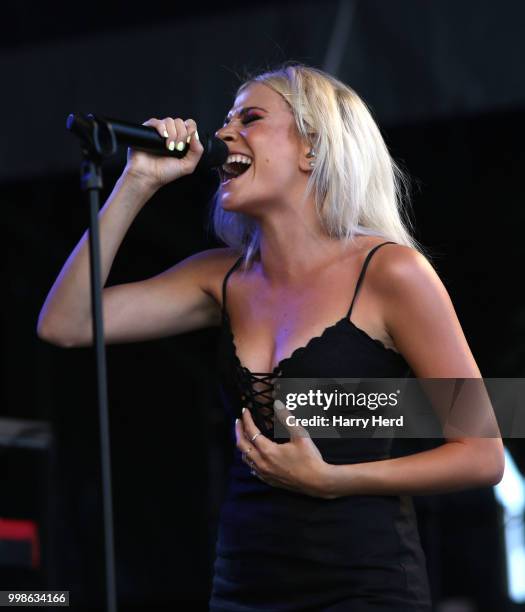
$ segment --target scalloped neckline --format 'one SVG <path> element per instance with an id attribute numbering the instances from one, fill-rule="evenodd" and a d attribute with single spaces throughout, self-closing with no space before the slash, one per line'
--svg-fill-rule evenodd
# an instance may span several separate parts
<path id="1" fill-rule="evenodd" d="M 307 343 L 294 349 L 288 357 L 283 358 L 276 364 L 271 372 L 252 372 L 250 369 L 243 365 L 239 358 L 235 341 L 235 337 L 231 326 L 231 322 L 227 311 L 223 310 L 223 321 L 225 318 L 232 345 L 234 358 L 238 366 L 243 370 L 254 376 L 259 375 L 266 376 L 278 374 L 282 371 L 283 364 L 293 360 L 299 354 L 308 350 L 315 343 L 325 338 L 328 332 L 346 323 L 353 329 L 378 348 L 387 352 L 391 353 L 397 358 L 403 359 L 402 355 L 396 351 L 386 346 L 381 340 L 373 338 L 366 332 L 362 329 L 356 326 L 346 315 L 335 323 L 324 328 L 320 335 L 311 337 Z"/>

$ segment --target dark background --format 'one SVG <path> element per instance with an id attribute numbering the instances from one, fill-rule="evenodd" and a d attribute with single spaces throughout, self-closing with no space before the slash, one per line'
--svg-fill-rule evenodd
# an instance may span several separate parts
<path id="1" fill-rule="evenodd" d="M 59 270 L 88 225 L 88 211 L 79 189 L 77 143 L 64 127 L 69 112 L 94 112 L 141 123 L 150 116 L 195 117 L 201 132 L 215 132 L 229 107 L 244 70 L 258 71 L 292 59 L 325 69 L 353 87 L 370 106 L 393 156 L 411 173 L 417 237 L 433 254 L 436 267 L 449 292 L 478 365 L 485 377 L 521 377 L 525 369 L 525 309 L 523 305 L 524 220 L 522 176 L 525 92 L 522 70 L 524 6 L 519 0 L 498 2 L 442 1 L 429 5 L 415 0 L 340 2 L 190 3 L 19 3 L 1 7 L 0 65 L 3 136 L 0 142 L 0 195 L 4 217 L 5 278 L 2 325 L 2 417 L 47 421 L 55 441 L 53 452 L 4 449 L 0 459 L 5 474 L 0 516 L 36 520 L 43 541 L 41 570 L 32 571 L 0 565 L 0 588 L 69 589 L 73 610 L 104 608 L 104 557 L 94 356 L 91 349 L 59 349 L 36 338 L 37 315 Z M 226 423 L 218 397 L 215 361 L 216 328 L 161 340 L 107 347 L 118 595 L 121 609 L 206 609 L 213 559 L 214 531 L 225 484 L 230 451 Z M 415 498 L 436 603 L 459 597 L 472 602 L 471 610 L 494 612 L 517 609 L 507 602 L 501 517 L 491 488 L 454 494 Z M 119 250 L 107 285 L 150 277 L 196 251 L 219 245 L 207 229 L 209 202 L 218 184 L 212 173 L 185 178 L 161 190 L 140 213 Z M 104 200 L 123 168 L 122 154 L 104 165 Z M 517 462 L 525 470 L 522 440 L 506 440 Z"/>

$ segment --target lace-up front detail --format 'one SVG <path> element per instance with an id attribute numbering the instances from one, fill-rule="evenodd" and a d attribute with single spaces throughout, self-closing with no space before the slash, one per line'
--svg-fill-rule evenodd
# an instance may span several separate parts
<path id="1" fill-rule="evenodd" d="M 275 385 L 274 380 L 275 374 L 253 373 L 247 369 L 240 366 L 239 377 L 239 384 L 243 393 L 241 396 L 251 410 L 257 425 L 261 431 L 272 432 L 274 425 L 273 421 L 274 413 L 273 405 L 275 394 Z"/>
<path id="2" fill-rule="evenodd" d="M 223 308 L 223 325 L 224 329 L 229 335 L 229 339 L 235 363 L 236 375 L 236 381 L 242 405 L 249 408 L 256 424 L 262 432 L 266 432 L 270 434 L 273 432 L 273 417 L 274 415 L 273 404 L 275 396 L 275 379 L 283 374 L 279 364 L 273 371 L 268 373 L 252 372 L 241 363 L 236 351 L 234 336 L 231 328 L 231 324 L 227 312 Z"/>

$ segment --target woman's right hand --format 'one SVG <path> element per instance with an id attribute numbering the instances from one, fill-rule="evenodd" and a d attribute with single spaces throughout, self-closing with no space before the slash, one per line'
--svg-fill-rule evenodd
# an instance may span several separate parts
<path id="1" fill-rule="evenodd" d="M 161 120 L 154 118 L 147 120 L 143 125 L 153 127 L 165 140 L 166 149 L 170 151 L 170 146 L 175 148 L 177 144 L 182 142 L 185 148 L 189 143 L 189 148 L 185 156 L 181 158 L 151 154 L 128 147 L 127 162 L 123 175 L 131 177 L 145 184 L 150 188 L 157 189 L 183 176 L 193 173 L 202 155 L 204 149 L 199 139 L 196 122 L 192 119 L 183 120 L 178 118 L 167 117 Z"/>

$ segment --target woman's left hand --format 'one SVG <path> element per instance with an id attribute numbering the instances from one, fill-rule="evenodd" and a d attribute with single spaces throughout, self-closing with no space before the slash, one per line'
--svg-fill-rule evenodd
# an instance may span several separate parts
<path id="1" fill-rule="evenodd" d="M 248 464 L 256 476 L 269 485 L 327 499 L 334 498 L 328 491 L 327 484 L 330 465 L 324 461 L 321 454 L 306 430 L 299 425 L 286 424 L 286 416 L 293 416 L 280 401 L 275 401 L 275 417 L 287 428 L 290 435 L 290 442 L 278 444 L 266 437 L 256 426 L 248 409 L 243 409 L 242 419 L 237 419 L 235 427 L 237 448 L 242 452 L 243 461 Z"/>

